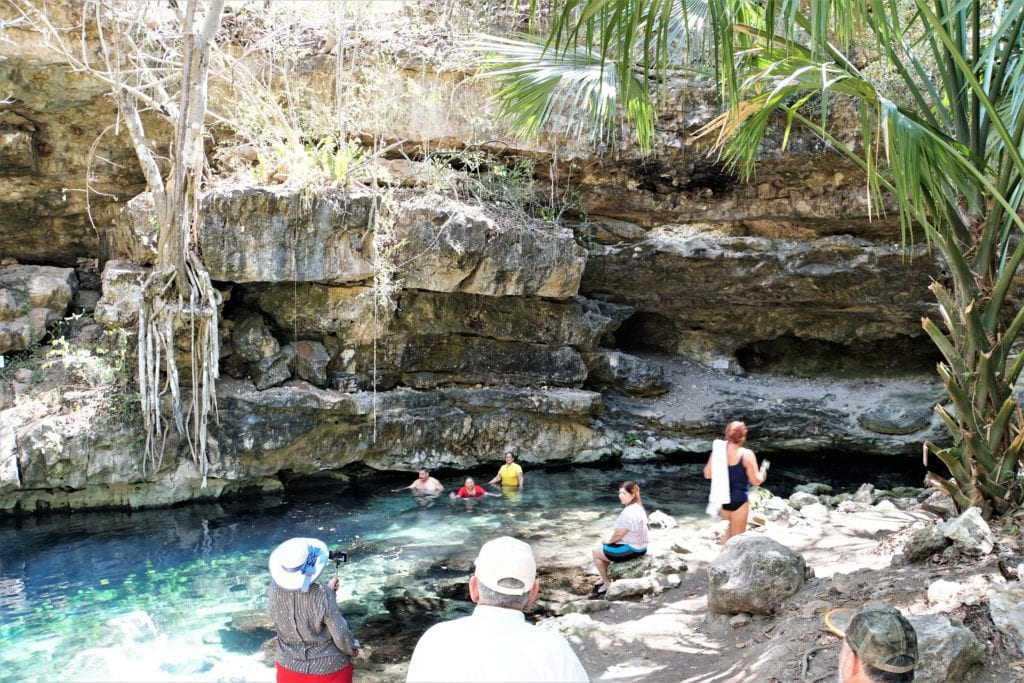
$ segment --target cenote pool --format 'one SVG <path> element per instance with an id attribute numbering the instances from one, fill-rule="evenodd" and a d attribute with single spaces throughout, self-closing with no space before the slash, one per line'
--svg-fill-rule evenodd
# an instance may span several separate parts
<path id="1" fill-rule="evenodd" d="M 129 513 L 97 512 L 0 521 L 0 681 L 159 681 L 274 680 L 258 651 L 264 634 L 248 637 L 228 628 L 233 613 L 265 607 L 269 550 L 290 536 L 314 536 L 350 553 L 350 561 L 340 567 L 342 609 L 358 633 L 362 622 L 386 611 L 384 601 L 396 591 L 433 589 L 437 568 L 457 559 L 465 567 L 483 541 L 508 532 L 531 541 L 542 556 L 567 543 L 595 541 L 608 530 L 618 509 L 616 486 L 626 478 L 640 481 L 647 510 L 663 509 L 696 530 L 711 523 L 702 513 L 708 489 L 700 473 L 701 463 L 692 462 L 539 469 L 526 463 L 526 491 L 521 495 L 472 501 L 422 500 L 408 492 L 390 493 L 391 488 L 408 484 L 414 477 L 368 480 L 342 491 L 220 505 L 203 505 Z M 834 458 L 804 456 L 799 466 L 774 457 L 767 487 L 784 495 L 797 483 L 820 480 L 849 492 L 865 481 L 882 488 L 920 484 L 923 472 L 911 465 L 847 460 L 837 469 Z M 450 491 L 460 477 L 454 473 L 434 472 Z M 498 468 L 471 472 L 479 481 L 487 481 Z"/>

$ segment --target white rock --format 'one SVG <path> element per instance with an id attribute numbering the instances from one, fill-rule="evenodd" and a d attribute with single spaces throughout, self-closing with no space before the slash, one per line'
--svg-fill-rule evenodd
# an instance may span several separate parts
<path id="1" fill-rule="evenodd" d="M 935 605 L 950 608 L 955 608 L 961 604 L 968 605 L 978 605 L 981 601 L 982 591 L 979 587 L 959 582 L 948 581 L 940 579 L 929 585 L 927 593 L 929 602 Z"/>
<path id="2" fill-rule="evenodd" d="M 674 528 L 678 526 L 676 520 L 671 516 L 664 512 L 659 510 L 656 510 L 648 515 L 648 523 L 650 527 L 663 529 Z"/>
<path id="3" fill-rule="evenodd" d="M 799 511 L 801 515 L 806 519 L 814 521 L 824 521 L 829 519 L 829 511 L 827 507 L 819 502 L 802 507 Z"/>
<path id="4" fill-rule="evenodd" d="M 1024 587 L 1012 586 L 1014 587 L 994 587 L 989 594 L 989 613 L 997 629 L 1011 638 L 1019 649 L 1024 649 Z"/>
<path id="5" fill-rule="evenodd" d="M 972 507 L 956 518 L 940 524 L 939 528 L 946 537 L 950 539 L 961 552 L 968 555 L 983 555 L 991 553 L 994 547 L 994 536 L 987 522 L 983 519 L 979 508 Z"/>
<path id="6" fill-rule="evenodd" d="M 821 503 L 817 496 L 806 492 L 797 491 L 789 497 L 789 503 L 794 509 L 799 510 L 806 506 L 818 503 Z"/>

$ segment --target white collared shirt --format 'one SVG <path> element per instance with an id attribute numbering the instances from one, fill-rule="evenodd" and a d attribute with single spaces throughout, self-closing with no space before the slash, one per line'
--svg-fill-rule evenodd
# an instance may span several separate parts
<path id="1" fill-rule="evenodd" d="M 479 604 L 471 616 L 437 624 L 426 631 L 417 644 L 412 656 L 407 676 L 407 683 L 462 682 L 468 683 L 547 682 L 588 682 L 588 675 L 564 637 L 527 623 L 521 611 Z"/>

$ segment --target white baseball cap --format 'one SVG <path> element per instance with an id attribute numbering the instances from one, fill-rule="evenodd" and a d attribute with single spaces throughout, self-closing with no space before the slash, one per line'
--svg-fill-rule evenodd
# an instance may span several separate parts
<path id="1" fill-rule="evenodd" d="M 286 590 L 306 592 L 311 584 L 322 572 L 328 562 L 329 551 L 325 543 L 317 539 L 299 537 L 290 539 L 279 545 L 271 554 L 269 561 L 269 567 L 272 578 L 280 587 Z"/>
<path id="2" fill-rule="evenodd" d="M 509 536 L 503 536 L 490 541 L 483 545 L 475 562 L 475 576 L 481 584 L 498 593 L 506 595 L 521 595 L 530 591 L 536 579 L 536 564 L 532 549 L 527 543 Z M 517 586 L 501 585 L 504 579 L 510 579 L 521 584 Z"/>

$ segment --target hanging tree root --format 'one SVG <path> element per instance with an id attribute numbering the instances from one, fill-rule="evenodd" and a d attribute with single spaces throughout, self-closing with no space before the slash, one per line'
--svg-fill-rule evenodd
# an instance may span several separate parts
<path id="1" fill-rule="evenodd" d="M 220 296 L 205 270 L 189 268 L 189 302 L 177 293 L 174 269 L 167 269 L 153 272 L 143 286 L 144 301 L 139 316 L 139 383 L 141 407 L 146 436 L 144 468 L 147 463 L 153 473 L 161 468 L 168 429 L 160 405 L 162 396 L 169 392 L 174 425 L 179 434 L 185 436 L 193 459 L 202 475 L 202 487 L 206 487 L 209 465 L 207 455 L 208 418 L 210 413 L 216 411 L 215 394 L 219 363 L 218 311 Z M 175 333 L 186 326 L 189 331 L 189 346 L 191 358 L 191 400 L 187 407 L 183 404 L 175 355 Z M 161 388 L 161 369 L 164 374 L 164 383 Z"/>

